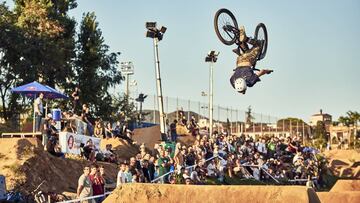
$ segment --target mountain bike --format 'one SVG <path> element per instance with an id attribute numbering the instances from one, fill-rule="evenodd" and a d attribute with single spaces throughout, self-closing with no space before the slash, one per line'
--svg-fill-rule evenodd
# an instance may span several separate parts
<path id="1" fill-rule="evenodd" d="M 238 48 L 233 50 L 236 54 L 240 55 L 245 52 L 242 45 L 242 42 L 239 40 L 240 32 L 237 21 L 235 17 L 232 12 L 224 8 L 220 8 L 216 13 L 214 19 L 214 25 L 216 34 L 222 43 L 229 46 L 235 43 Z M 265 24 L 259 23 L 256 27 L 254 37 L 255 40 L 259 40 L 261 43 L 260 50 L 257 60 L 260 60 L 264 58 L 266 54 L 268 43 L 268 39 L 267 30 Z"/>

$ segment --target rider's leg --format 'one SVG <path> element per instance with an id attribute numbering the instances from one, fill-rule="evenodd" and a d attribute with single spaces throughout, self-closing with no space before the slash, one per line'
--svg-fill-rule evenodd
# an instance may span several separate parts
<path id="1" fill-rule="evenodd" d="M 256 75 L 258 75 L 258 77 L 261 77 L 262 75 L 269 74 L 273 72 L 273 70 L 264 69 L 260 69 L 262 70 L 255 72 Z"/>

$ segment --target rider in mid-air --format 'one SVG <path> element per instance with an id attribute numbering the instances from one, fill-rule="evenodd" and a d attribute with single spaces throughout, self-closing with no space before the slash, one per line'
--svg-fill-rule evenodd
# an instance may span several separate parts
<path id="1" fill-rule="evenodd" d="M 263 70 L 255 70 L 254 67 L 261 50 L 260 49 L 262 41 L 249 38 L 246 35 L 244 26 L 241 26 L 240 29 L 240 37 L 239 35 L 240 46 L 243 52 L 240 56 L 240 49 L 235 49 L 234 52 L 238 54 L 236 65 L 237 64 L 236 70 L 234 68 L 234 72 L 230 79 L 230 82 L 234 89 L 240 93 L 245 94 L 247 87 L 251 87 L 261 79 L 259 78 L 265 74 L 270 74 L 274 70 L 261 69 Z M 253 45 L 250 49 L 248 44 Z"/>

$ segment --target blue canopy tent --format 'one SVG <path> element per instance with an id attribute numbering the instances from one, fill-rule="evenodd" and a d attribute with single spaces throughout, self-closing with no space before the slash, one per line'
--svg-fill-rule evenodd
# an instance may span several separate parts
<path id="1" fill-rule="evenodd" d="M 67 96 L 59 91 L 46 85 L 43 85 L 35 81 L 31 83 L 30 83 L 11 89 L 11 92 L 16 93 L 18 93 L 26 96 L 32 98 L 36 99 L 36 95 L 37 96 L 41 93 L 43 93 L 44 94 L 44 98 L 51 99 L 55 99 L 59 98 L 64 99 L 68 99 L 68 96 Z M 33 132 L 35 132 L 35 112 L 34 110 L 33 117 Z"/>

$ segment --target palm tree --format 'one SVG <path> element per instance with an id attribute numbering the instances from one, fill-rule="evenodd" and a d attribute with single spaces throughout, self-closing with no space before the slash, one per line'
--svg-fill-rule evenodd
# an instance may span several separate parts
<path id="1" fill-rule="evenodd" d="M 347 114 L 351 124 L 354 124 L 355 128 L 354 135 L 354 150 L 355 148 L 356 141 L 357 131 L 357 124 L 360 120 L 360 113 L 359 113 L 355 111 L 348 111 Z"/>

